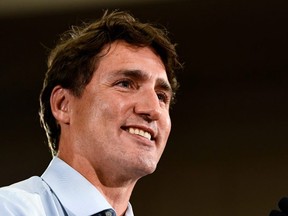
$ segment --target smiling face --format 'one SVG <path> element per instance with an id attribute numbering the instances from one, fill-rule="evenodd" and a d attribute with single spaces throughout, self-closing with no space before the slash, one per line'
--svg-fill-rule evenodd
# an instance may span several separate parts
<path id="1" fill-rule="evenodd" d="M 109 51 L 106 47 L 102 53 L 109 52 L 99 59 L 99 63 L 90 83 L 85 88 L 81 97 L 72 97 L 70 104 L 69 132 L 70 136 L 69 141 L 75 148 L 74 154 L 79 155 L 89 161 L 97 172 L 104 173 L 110 172 L 114 175 L 120 175 L 137 179 L 154 171 L 165 147 L 170 132 L 171 126 L 169 111 L 169 106 L 172 94 L 170 86 L 163 63 L 160 57 L 154 53 L 152 49 L 148 47 L 134 47 L 122 41 L 118 41 L 111 44 Z"/>

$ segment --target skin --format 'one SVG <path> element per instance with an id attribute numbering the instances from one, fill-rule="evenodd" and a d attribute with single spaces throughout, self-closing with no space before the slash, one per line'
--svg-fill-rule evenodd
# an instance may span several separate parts
<path id="1" fill-rule="evenodd" d="M 76 97 L 68 90 L 56 85 L 51 96 L 51 106 L 53 114 L 60 125 L 61 131 L 58 156 L 81 174 L 100 190 L 119 215 L 124 215 L 133 189 L 138 179 L 154 171 L 165 147 L 171 128 L 171 123 L 169 113 L 169 108 L 172 92 L 163 63 L 158 55 L 149 47 L 134 47 L 122 41 L 117 41 L 111 44 L 110 49 L 104 47 L 99 63 L 90 82 L 85 88 L 81 97 Z M 139 135 L 128 133 L 129 128 L 138 129 L 148 132 L 152 135 L 151 140 Z"/>

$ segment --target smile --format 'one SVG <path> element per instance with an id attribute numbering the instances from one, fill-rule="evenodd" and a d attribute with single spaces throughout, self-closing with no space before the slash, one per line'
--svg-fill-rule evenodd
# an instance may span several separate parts
<path id="1" fill-rule="evenodd" d="M 152 137 L 150 133 L 146 131 L 136 128 L 131 128 L 131 127 L 126 130 L 131 134 L 133 134 L 141 136 L 148 139 L 149 140 L 151 140 L 151 136 Z"/>

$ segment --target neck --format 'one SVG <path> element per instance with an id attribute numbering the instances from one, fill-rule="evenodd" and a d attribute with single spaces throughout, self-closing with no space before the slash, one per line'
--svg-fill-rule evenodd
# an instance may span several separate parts
<path id="1" fill-rule="evenodd" d="M 132 180 L 127 178 L 123 176 L 118 176 L 112 173 L 103 172 L 103 169 L 95 169 L 93 165 L 87 159 L 82 157 L 78 155 L 78 156 L 69 157 L 66 155 L 59 152 L 58 157 L 63 160 L 77 171 L 89 181 L 93 185 L 99 190 L 109 203 L 114 209 L 119 216 L 125 215 L 125 214 L 132 191 L 137 181 L 138 180 Z"/>

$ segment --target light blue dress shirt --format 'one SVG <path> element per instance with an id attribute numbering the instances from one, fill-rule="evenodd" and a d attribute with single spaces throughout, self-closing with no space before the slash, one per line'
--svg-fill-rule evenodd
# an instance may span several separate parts
<path id="1" fill-rule="evenodd" d="M 62 160 L 57 157 L 54 157 L 47 169 L 41 177 L 35 176 L 21 182 L 5 187 L 0 188 L 0 215 L 7 216 L 85 216 L 89 216 L 107 209 L 112 208 L 101 193 L 87 180 L 80 174 Z M 129 202 L 125 216 L 133 216 L 133 211 Z"/>

